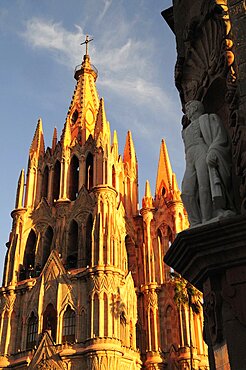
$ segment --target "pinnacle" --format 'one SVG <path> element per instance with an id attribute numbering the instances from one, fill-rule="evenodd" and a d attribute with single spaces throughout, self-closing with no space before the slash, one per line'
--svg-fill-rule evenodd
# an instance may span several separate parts
<path id="1" fill-rule="evenodd" d="M 151 197 L 152 199 L 151 189 L 150 184 L 148 180 L 146 180 L 145 191 L 145 197 Z"/>
<path id="2" fill-rule="evenodd" d="M 104 133 L 107 127 L 107 122 L 105 110 L 104 104 L 104 100 L 102 97 L 100 100 L 99 107 L 96 120 L 95 129 L 95 138 L 99 136 L 100 132 Z"/>
<path id="3" fill-rule="evenodd" d="M 125 163 L 129 163 L 131 164 L 136 163 L 136 157 L 134 145 L 132 137 L 131 131 L 128 131 L 127 134 L 125 147 L 124 151 L 123 160 Z"/>
<path id="4" fill-rule="evenodd" d="M 165 191 L 169 192 L 172 188 L 172 170 L 170 161 L 165 141 L 166 140 L 162 139 L 161 143 L 159 159 L 157 175 L 156 186 L 156 193 L 157 195 L 160 191 L 161 185 L 163 184 L 165 188 Z"/>
<path id="5" fill-rule="evenodd" d="M 68 147 L 71 143 L 71 134 L 70 125 L 68 119 L 66 119 L 66 120 L 63 131 L 61 139 L 62 144 L 63 148 Z"/>
<path id="6" fill-rule="evenodd" d="M 151 192 L 150 184 L 148 180 L 146 180 L 145 190 L 145 194 L 142 200 L 142 208 L 152 208 L 153 206 L 153 200 Z"/>
<path id="7" fill-rule="evenodd" d="M 22 169 L 18 180 L 18 183 L 16 197 L 16 201 L 15 208 L 18 209 L 22 208 L 23 199 L 24 189 L 24 182 L 25 174 L 24 169 Z"/>
<path id="8" fill-rule="evenodd" d="M 52 142 L 52 151 L 54 152 L 57 142 L 57 129 L 58 128 L 54 127 L 53 137 Z"/>
<path id="9" fill-rule="evenodd" d="M 113 139 L 113 145 L 119 146 L 118 145 L 118 139 L 117 132 L 118 131 L 114 130 Z"/>
<path id="10" fill-rule="evenodd" d="M 34 135 L 30 148 L 30 154 L 35 153 L 33 152 L 38 152 L 42 154 L 44 154 L 44 147 L 45 149 L 44 142 L 43 132 L 42 123 L 42 119 L 40 118 L 39 117 L 38 121 Z"/>

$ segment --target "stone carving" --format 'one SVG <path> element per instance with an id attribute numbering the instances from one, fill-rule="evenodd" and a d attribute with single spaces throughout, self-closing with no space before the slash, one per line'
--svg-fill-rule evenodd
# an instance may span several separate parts
<path id="1" fill-rule="evenodd" d="M 187 24 L 186 28 L 183 33 L 183 44 L 184 50 L 178 56 L 175 68 L 175 84 L 180 93 L 182 103 L 195 99 L 203 99 L 206 95 L 208 88 L 216 78 L 221 77 L 227 68 L 225 48 L 226 49 L 224 34 L 225 29 L 222 9 L 212 1 L 205 0 L 201 9 L 199 18 L 194 16 Z"/>
<path id="2" fill-rule="evenodd" d="M 149 290 L 145 296 L 146 302 L 146 306 L 149 310 L 150 307 L 157 309 L 158 309 L 158 296 L 155 290 L 153 289 Z"/>
<path id="3" fill-rule="evenodd" d="M 244 298 L 246 291 L 246 268 L 243 266 L 233 267 L 227 271 L 226 278 L 223 282 L 222 289 L 222 297 L 224 301 L 228 303 L 230 308 L 229 310 L 231 315 L 233 319 L 236 318 L 245 328 L 246 324 L 246 303 Z M 228 312 L 227 315 L 228 318 Z"/>
<path id="4" fill-rule="evenodd" d="M 204 315 L 205 324 L 205 326 L 207 322 L 207 326 L 209 330 L 209 334 L 210 338 L 207 338 L 205 334 L 205 340 L 208 344 L 211 339 L 212 344 L 220 343 L 223 339 L 222 321 L 221 310 L 221 306 L 222 302 L 221 297 L 217 292 L 212 291 L 205 297 L 204 302 L 204 311 L 205 317 Z"/>
<path id="5" fill-rule="evenodd" d="M 112 274 L 110 274 L 109 271 L 107 275 L 91 275 L 92 282 L 91 280 L 92 286 L 92 292 L 95 293 L 95 292 L 100 293 L 104 291 L 108 293 L 113 293 L 115 290 L 117 286 L 117 284 L 120 284 L 121 279 L 119 279 L 115 276 Z"/>
<path id="6" fill-rule="evenodd" d="M 195 100 L 186 103 L 186 114 L 191 123 L 183 130 L 182 134 L 184 142 L 186 155 L 186 168 L 182 185 L 182 199 L 187 210 L 190 225 L 193 226 L 213 220 L 217 218 L 226 217 L 234 214 L 234 209 L 231 192 L 231 153 L 229 140 L 226 132 L 219 118 L 216 114 L 204 114 L 204 108 L 201 102 Z"/>
<path id="7" fill-rule="evenodd" d="M 119 368 L 120 362 L 121 362 L 119 358 L 118 357 L 114 355 L 115 356 L 108 355 L 106 356 L 104 355 L 97 354 L 93 356 L 92 355 L 88 356 L 87 361 L 88 370 L 89 369 L 96 370 L 103 369 L 101 370 L 108 369 L 114 369 Z"/>
<path id="8" fill-rule="evenodd" d="M 12 294 L 8 295 L 6 297 L 6 308 L 8 311 L 12 311 L 14 308 L 16 301 L 16 295 Z"/>
<path id="9" fill-rule="evenodd" d="M 50 364 L 49 361 L 44 359 L 45 360 L 41 360 L 39 364 L 37 365 L 37 369 L 44 370 L 57 370 L 58 368 L 54 365 Z"/>

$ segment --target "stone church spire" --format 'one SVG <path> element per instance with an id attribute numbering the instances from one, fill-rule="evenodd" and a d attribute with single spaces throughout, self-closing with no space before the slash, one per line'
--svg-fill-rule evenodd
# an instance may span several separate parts
<path id="1" fill-rule="evenodd" d="M 99 107 L 96 119 L 94 132 L 95 138 L 96 140 L 99 136 L 101 132 L 102 137 L 103 136 L 107 131 L 108 126 L 107 125 L 107 121 L 105 109 L 104 104 L 104 100 L 105 99 L 101 98 Z"/>
<path id="2" fill-rule="evenodd" d="M 128 163 L 131 168 L 135 168 L 134 167 L 136 164 L 136 155 L 131 131 L 128 131 L 127 135 L 126 140 L 125 146 L 123 159 L 124 163 Z"/>
<path id="3" fill-rule="evenodd" d="M 25 179 L 24 169 L 22 169 L 18 182 L 17 188 L 16 197 L 15 209 L 21 209 L 23 207 L 23 203 L 24 187 L 24 177 Z"/>
<path id="4" fill-rule="evenodd" d="M 95 83 L 98 75 L 97 69 L 91 64 L 90 57 L 88 54 L 85 54 L 82 63 L 75 68 L 74 76 L 77 82 L 71 103 L 68 112 L 67 117 L 67 121 L 69 122 L 71 129 L 72 140 L 78 137 L 82 132 L 82 143 L 85 143 L 89 136 L 90 135 L 94 136 L 94 132 L 96 119 L 99 107 L 99 99 L 98 94 Z"/>
<path id="5" fill-rule="evenodd" d="M 156 183 L 156 195 L 159 196 L 165 192 L 165 193 L 169 193 L 171 191 L 172 187 L 172 170 L 170 161 L 165 141 L 162 139 L 160 150 L 159 160 L 158 167 Z"/>
<path id="6" fill-rule="evenodd" d="M 45 151 L 44 137 L 43 133 L 42 122 L 41 117 L 38 121 L 37 125 L 32 142 L 30 147 L 29 154 L 29 158 L 27 176 L 26 188 L 25 201 L 25 207 L 31 207 L 34 205 L 37 188 L 38 178 L 37 168 L 42 157 L 44 157 Z"/>
<path id="7" fill-rule="evenodd" d="M 150 184 L 148 180 L 146 180 L 145 190 L 145 194 L 142 200 L 142 208 L 153 208 L 153 200 L 151 192 Z"/>
<path id="8" fill-rule="evenodd" d="M 128 131 L 127 134 L 123 158 L 123 162 L 125 166 L 126 182 L 126 200 L 125 204 L 126 208 L 126 212 L 130 215 L 131 214 L 136 215 L 138 211 L 138 167 L 135 149 L 132 137 L 131 131 Z"/>
<path id="9" fill-rule="evenodd" d="M 54 152 L 57 142 L 57 129 L 55 126 L 54 128 L 52 142 L 52 152 Z"/>
<path id="10" fill-rule="evenodd" d="M 33 158 L 35 154 L 43 156 L 45 151 L 44 139 L 43 132 L 42 123 L 42 119 L 40 118 L 39 117 L 38 121 L 34 135 L 30 148 L 29 154 L 31 159 Z"/>

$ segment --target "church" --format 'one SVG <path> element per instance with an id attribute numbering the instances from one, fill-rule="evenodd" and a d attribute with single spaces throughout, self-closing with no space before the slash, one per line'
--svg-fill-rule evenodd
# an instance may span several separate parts
<path id="1" fill-rule="evenodd" d="M 96 86 L 98 71 L 92 64 L 87 50 L 82 62 L 75 70 L 76 85 L 60 139 L 55 128 L 51 147 L 45 147 L 41 118 L 39 119 L 30 148 L 27 174 L 22 170 L 18 182 L 15 208 L 11 214 L 13 220 L 4 267 L 3 283 L 0 292 L 0 369 L 48 369 L 87 370 L 190 369 L 191 356 L 193 369 L 200 370 L 208 369 L 207 347 L 203 340 L 202 326 L 203 322 L 202 310 L 198 313 L 191 313 L 187 304 L 175 300 L 175 280 L 171 276 L 171 270 L 163 261 L 164 256 L 177 233 L 188 227 L 187 215 L 182 203 L 175 175 L 172 170 L 165 142 L 161 142 L 155 192 L 153 197 L 147 180 L 140 210 L 138 196 L 138 165 L 131 131 L 127 133 L 123 156 L 119 154 L 117 132 L 112 133 L 106 115 L 103 98 L 99 98 Z"/>

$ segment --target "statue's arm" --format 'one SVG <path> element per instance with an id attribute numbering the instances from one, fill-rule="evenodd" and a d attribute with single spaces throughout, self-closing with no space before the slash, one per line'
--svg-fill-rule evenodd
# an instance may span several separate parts
<path id="1" fill-rule="evenodd" d="M 206 161 L 209 167 L 216 167 L 218 162 L 218 158 L 217 153 L 218 144 L 217 141 L 219 136 L 220 126 L 221 125 L 219 117 L 215 114 L 204 114 L 199 118 L 200 128 L 203 138 L 208 147 Z"/>

